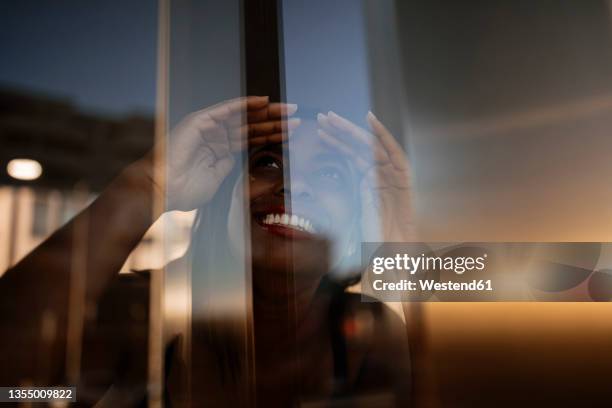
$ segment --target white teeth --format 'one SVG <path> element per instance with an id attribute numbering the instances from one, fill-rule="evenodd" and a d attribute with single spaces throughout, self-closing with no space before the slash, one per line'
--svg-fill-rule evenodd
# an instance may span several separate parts
<path id="1" fill-rule="evenodd" d="M 315 230 L 312 225 L 311 221 L 304 218 L 294 214 L 292 215 L 284 213 L 286 214 L 267 214 L 263 219 L 263 224 L 269 225 L 274 224 L 286 226 L 297 230 L 306 231 L 310 233 L 315 233 Z"/>

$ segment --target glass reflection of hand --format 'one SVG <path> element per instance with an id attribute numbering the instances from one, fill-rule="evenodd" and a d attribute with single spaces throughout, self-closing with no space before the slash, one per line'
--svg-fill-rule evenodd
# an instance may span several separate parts
<path id="1" fill-rule="evenodd" d="M 168 210 L 191 210 L 211 200 L 222 182 L 232 169 L 235 162 L 234 154 L 245 148 L 248 144 L 255 145 L 281 142 L 288 136 L 288 132 L 299 125 L 300 119 L 286 119 L 297 111 L 297 106 L 292 104 L 270 103 L 268 97 L 250 96 L 230 100 L 191 114 L 181 121 L 172 132 L 169 141 L 167 171 L 167 188 Z"/>
<path id="2" fill-rule="evenodd" d="M 405 153 L 400 145 L 382 123 L 371 112 L 366 116 L 372 132 L 361 128 L 348 120 L 330 111 L 327 115 L 319 114 L 318 121 L 320 126 L 319 135 L 328 144 L 348 156 L 355 164 L 362 176 L 361 188 L 362 206 L 362 241 L 367 242 L 395 242 L 412 241 L 415 235 L 411 201 L 411 188 L 410 165 Z"/>

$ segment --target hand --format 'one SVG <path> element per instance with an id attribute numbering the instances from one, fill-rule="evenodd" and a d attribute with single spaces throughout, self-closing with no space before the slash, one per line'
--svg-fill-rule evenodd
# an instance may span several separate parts
<path id="1" fill-rule="evenodd" d="M 362 177 L 360 187 L 362 202 L 362 211 L 361 218 L 362 238 L 363 242 L 406 242 L 415 240 L 415 231 L 411 200 L 411 183 L 410 164 L 403 149 L 381 122 L 370 111 L 366 117 L 372 132 L 361 128 L 344 118 L 330 111 L 327 115 L 319 114 L 318 121 L 320 126 L 319 135 L 326 143 L 347 155 L 356 166 Z"/>
<path id="2" fill-rule="evenodd" d="M 269 103 L 268 97 L 250 96 L 227 101 L 189 115 L 172 131 L 168 144 L 166 196 L 168 210 L 192 210 L 210 201 L 225 178 L 231 171 L 235 163 L 234 154 L 248 146 L 282 142 L 289 136 L 288 132 L 299 125 L 300 119 L 286 119 L 297 111 L 297 106 L 291 104 Z"/>

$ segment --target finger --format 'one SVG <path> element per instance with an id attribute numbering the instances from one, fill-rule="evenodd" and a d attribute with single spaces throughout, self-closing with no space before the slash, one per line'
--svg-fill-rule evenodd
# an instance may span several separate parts
<path id="1" fill-rule="evenodd" d="M 328 133 L 332 133 L 335 131 L 334 129 L 329 122 L 327 116 L 321 113 L 317 113 L 317 121 L 320 127 Z"/>
<path id="2" fill-rule="evenodd" d="M 248 96 L 246 101 L 247 107 L 246 107 L 248 111 L 261 109 L 268 105 L 269 105 L 269 96 Z"/>
<path id="3" fill-rule="evenodd" d="M 281 119 L 295 114 L 298 108 L 296 104 L 272 103 L 260 109 L 247 111 L 246 116 L 240 115 L 231 115 L 225 122 L 231 127 L 237 127 L 247 123 L 257 123 L 277 119 Z"/>
<path id="4" fill-rule="evenodd" d="M 291 137 L 290 133 L 283 132 L 279 133 L 272 134 L 256 137 L 249 140 L 249 144 L 255 146 L 260 145 L 281 143 L 287 141 Z"/>
<path id="5" fill-rule="evenodd" d="M 342 131 L 350 133 L 353 136 L 359 141 L 367 146 L 371 146 L 373 143 L 373 139 L 370 133 L 337 114 L 332 111 L 329 111 L 327 116 L 329 124 L 333 127 Z"/>
<path id="6" fill-rule="evenodd" d="M 249 138 L 271 134 L 291 131 L 298 127 L 301 123 L 300 118 L 292 118 L 288 120 L 278 120 L 244 125 L 238 128 L 236 132 L 232 132 L 233 135 L 240 137 L 248 136 Z"/>
<path id="7" fill-rule="evenodd" d="M 278 103 L 272 103 L 267 106 L 267 118 L 270 119 L 282 118 L 282 117 L 294 115 L 298 109 L 298 104 Z"/>
<path id="8" fill-rule="evenodd" d="M 269 134 L 264 136 L 260 136 L 253 138 L 248 139 L 244 138 L 235 139 L 230 142 L 232 152 L 236 152 L 245 149 L 250 146 L 257 146 L 269 144 L 273 144 L 284 143 L 290 138 L 291 134 L 286 132 L 279 132 L 281 133 Z"/>
<path id="9" fill-rule="evenodd" d="M 298 108 L 296 104 L 274 103 L 270 104 L 262 109 L 257 110 L 249 111 L 247 117 L 248 123 L 254 123 L 268 121 L 274 119 L 279 119 L 290 116 L 296 113 Z"/>
<path id="10" fill-rule="evenodd" d="M 205 110 L 215 121 L 222 121 L 226 120 L 231 116 L 237 115 L 239 118 L 241 113 L 245 113 L 252 110 L 259 110 L 265 108 L 269 103 L 269 97 L 265 96 L 250 96 L 246 97 L 242 97 L 223 102 Z"/>
<path id="11" fill-rule="evenodd" d="M 360 172 L 364 172 L 371 166 L 369 162 L 362 157 L 348 144 L 331 135 L 322 129 L 318 129 L 317 132 L 323 142 L 329 145 L 347 156 L 355 163 L 357 167 Z"/>
<path id="12" fill-rule="evenodd" d="M 237 151 L 246 148 L 249 144 L 254 145 L 258 145 L 270 143 L 280 143 L 287 139 L 291 134 L 294 129 L 300 125 L 301 119 L 297 118 L 293 118 L 285 121 L 273 121 L 255 124 L 246 125 L 234 130 L 230 134 L 230 143 L 233 151 Z"/>
<path id="13" fill-rule="evenodd" d="M 373 158 L 376 163 L 384 163 L 389 162 L 390 158 L 379 141 L 368 132 L 349 121 L 332 112 L 326 116 L 319 113 L 318 118 L 319 124 L 331 135 L 335 135 L 346 143 L 355 145 L 357 150 L 362 151 L 365 155 L 367 152 L 368 158 Z"/>
<path id="14" fill-rule="evenodd" d="M 367 117 L 368 122 L 374 134 L 376 135 L 387 152 L 390 160 L 395 168 L 402 170 L 405 170 L 409 165 L 405 152 L 401 146 L 385 126 L 378 119 L 371 111 L 369 111 Z"/>

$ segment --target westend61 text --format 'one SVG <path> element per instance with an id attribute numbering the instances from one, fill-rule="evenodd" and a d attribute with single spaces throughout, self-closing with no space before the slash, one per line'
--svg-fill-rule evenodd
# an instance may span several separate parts
<path id="1" fill-rule="evenodd" d="M 381 280 L 375 280 L 372 286 L 375 291 L 418 291 L 416 290 L 426 291 L 492 291 L 493 288 L 491 280 L 473 280 L 469 282 L 454 282 L 452 281 L 440 282 L 430 279 L 421 279 L 417 281 L 412 281 L 404 279 L 396 282 L 385 282 Z"/>

